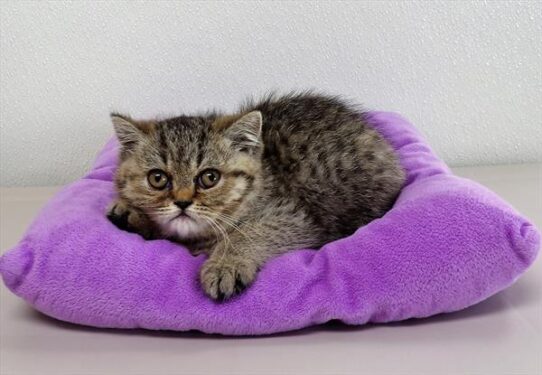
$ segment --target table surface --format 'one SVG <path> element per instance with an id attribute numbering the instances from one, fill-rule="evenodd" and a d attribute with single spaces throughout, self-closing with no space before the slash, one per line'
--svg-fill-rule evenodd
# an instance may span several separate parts
<path id="1" fill-rule="evenodd" d="M 139 330 L 107 330 L 84 327 L 56 321 L 38 313 L 8 291 L 2 283 L 0 291 L 0 374 L 213 374 L 505 374 L 542 374 L 542 262 L 538 261 L 519 281 L 506 290 L 477 305 L 460 312 L 423 319 L 391 324 L 349 327 L 338 324 L 310 328 L 286 334 L 251 338 L 232 338 L 194 333 L 154 332 Z M 542 164 L 454 168 L 456 174 L 476 180 L 499 194 L 535 223 L 537 227 L 542 228 Z M 0 244 L 2 252 L 15 245 L 38 210 L 59 188 L 0 188 Z"/>

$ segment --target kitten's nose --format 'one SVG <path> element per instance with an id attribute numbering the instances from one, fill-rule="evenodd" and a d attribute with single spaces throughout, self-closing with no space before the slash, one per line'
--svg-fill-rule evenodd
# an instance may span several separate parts
<path id="1" fill-rule="evenodd" d="M 190 206 L 190 205 L 194 202 L 190 201 L 179 200 L 174 202 L 175 205 L 183 210 Z"/>

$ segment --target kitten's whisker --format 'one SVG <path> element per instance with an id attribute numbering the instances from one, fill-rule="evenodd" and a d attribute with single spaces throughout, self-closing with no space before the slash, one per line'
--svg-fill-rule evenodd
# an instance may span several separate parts
<path id="1" fill-rule="evenodd" d="M 257 232 L 256 228 L 247 224 L 243 223 L 240 225 L 233 220 L 218 213 L 217 218 L 230 225 L 230 226 L 246 236 L 248 236 L 246 232 L 250 233 L 254 233 Z M 243 228 L 243 230 L 240 229 Z"/>
<path id="2" fill-rule="evenodd" d="M 234 249 L 232 250 L 237 251 L 236 249 L 231 242 L 231 241 L 227 232 L 219 223 L 213 220 L 209 217 L 206 217 L 212 225 L 217 227 L 217 228 L 223 236 L 224 242 L 225 240 L 228 244 L 229 248 Z M 227 252 L 223 252 L 220 257 L 219 261 L 222 261 L 225 257 Z M 201 217 L 205 217 L 202 214 Z"/>
<path id="3" fill-rule="evenodd" d="M 226 221 L 224 218 L 218 217 L 216 218 L 219 219 L 223 221 L 226 224 L 230 226 L 244 237 L 251 245 L 255 246 L 255 244 L 251 236 L 243 231 L 235 224 L 231 222 Z"/>
<path id="4" fill-rule="evenodd" d="M 216 222 L 209 218 L 209 222 L 215 227 L 217 228 L 217 232 L 219 232 L 220 233 L 216 236 L 220 238 L 220 234 L 222 235 L 223 241 L 227 242 L 229 247 L 233 249 L 233 246 L 225 230 Z M 226 256 L 227 253 L 224 251 L 221 255 L 219 261 L 219 262 L 223 261 Z"/>
<path id="5" fill-rule="evenodd" d="M 207 221 L 212 227 L 216 234 L 216 232 L 215 228 L 221 233 L 217 233 L 217 238 L 223 237 L 222 238 L 225 240 L 229 242 L 229 239 L 225 230 L 224 232 L 221 227 L 211 218 L 207 216 L 200 214 L 200 218 L 201 217 Z"/>
<path id="6" fill-rule="evenodd" d="M 193 212 L 198 212 L 202 217 L 205 213 L 209 214 L 213 213 L 217 221 L 218 219 L 229 227 L 236 231 L 251 244 L 251 245 L 255 247 L 255 243 L 250 233 L 257 233 L 255 229 L 248 225 L 243 225 L 243 229 L 248 230 L 249 233 L 246 232 L 239 227 L 232 216 L 217 212 L 213 212 L 210 210 L 200 209 Z M 228 238 L 224 239 L 233 247 L 230 239 L 228 234 Z M 228 230 L 219 225 L 220 229 L 223 229 L 227 234 Z M 220 224 L 219 223 L 215 221 L 216 224 Z"/>
<path id="7" fill-rule="evenodd" d="M 174 212 L 150 212 L 146 213 L 150 216 L 155 217 L 161 217 L 172 216 L 173 213 L 174 215 Z"/>
<path id="8" fill-rule="evenodd" d="M 218 232 L 215 228 L 214 224 L 210 218 L 203 216 L 201 216 L 202 218 L 203 219 L 210 224 L 210 226 L 214 233 L 217 239 L 219 239 L 220 235 Z"/>
<path id="9" fill-rule="evenodd" d="M 258 229 L 251 225 L 247 223 L 242 221 L 238 221 L 237 218 L 234 217 L 230 215 L 220 212 L 215 212 L 208 209 L 202 209 L 201 212 L 213 214 L 215 216 L 219 217 L 224 220 L 223 221 L 227 222 L 228 220 L 229 224 L 235 225 L 239 227 L 239 224 L 241 224 L 243 228 L 253 232 L 258 232 Z"/>
<path id="10" fill-rule="evenodd" d="M 229 219 L 235 223 L 239 223 L 237 225 L 241 224 L 243 227 L 244 228 L 250 229 L 254 231 L 257 231 L 257 228 L 252 225 L 247 223 L 247 222 L 237 220 L 236 218 L 231 215 L 221 212 L 220 212 L 216 214 L 219 215 L 225 218 Z"/>

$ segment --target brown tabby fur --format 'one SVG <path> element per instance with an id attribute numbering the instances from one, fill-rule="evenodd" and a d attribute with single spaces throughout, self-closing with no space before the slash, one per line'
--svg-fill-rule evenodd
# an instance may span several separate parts
<path id="1" fill-rule="evenodd" d="M 181 116 L 163 120 L 140 122 L 121 115 L 112 115 L 117 135 L 121 143 L 121 160 L 115 181 L 119 196 L 107 215 L 120 228 L 139 233 L 147 238 L 167 238 L 187 244 L 194 252 L 205 252 L 210 256 L 201 269 L 200 278 L 204 290 L 211 298 L 223 300 L 240 292 L 253 281 L 259 268 L 271 257 L 295 248 L 317 248 L 326 243 L 351 234 L 358 228 L 383 215 L 393 204 L 404 181 L 404 174 L 391 148 L 381 136 L 367 125 L 364 113 L 339 98 L 307 92 L 281 96 L 271 95 L 257 102 L 248 102 L 236 113 L 227 116 L 215 112 L 196 116 Z M 222 174 L 219 183 L 210 189 L 202 189 L 194 182 L 199 173 L 208 168 L 217 169 Z M 152 188 L 147 181 L 148 171 L 157 168 L 166 172 L 171 181 L 167 188 L 160 190 Z M 189 217 L 177 217 L 183 211 L 175 205 L 176 200 L 193 202 L 185 211 Z"/>

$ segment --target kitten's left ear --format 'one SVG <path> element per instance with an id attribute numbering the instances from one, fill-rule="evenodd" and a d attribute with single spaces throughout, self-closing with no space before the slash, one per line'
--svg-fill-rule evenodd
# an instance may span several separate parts
<path id="1" fill-rule="evenodd" d="M 252 111 L 239 119 L 226 128 L 224 134 L 226 138 L 230 139 L 237 148 L 242 151 L 252 150 L 258 148 L 262 145 L 261 139 L 262 119 L 262 115 L 260 111 Z"/>
<path id="2" fill-rule="evenodd" d="M 152 132 L 153 124 L 149 122 L 136 121 L 125 115 L 121 115 L 117 113 L 111 113 L 111 118 L 118 140 L 125 151 L 131 150 L 135 144 Z"/>

